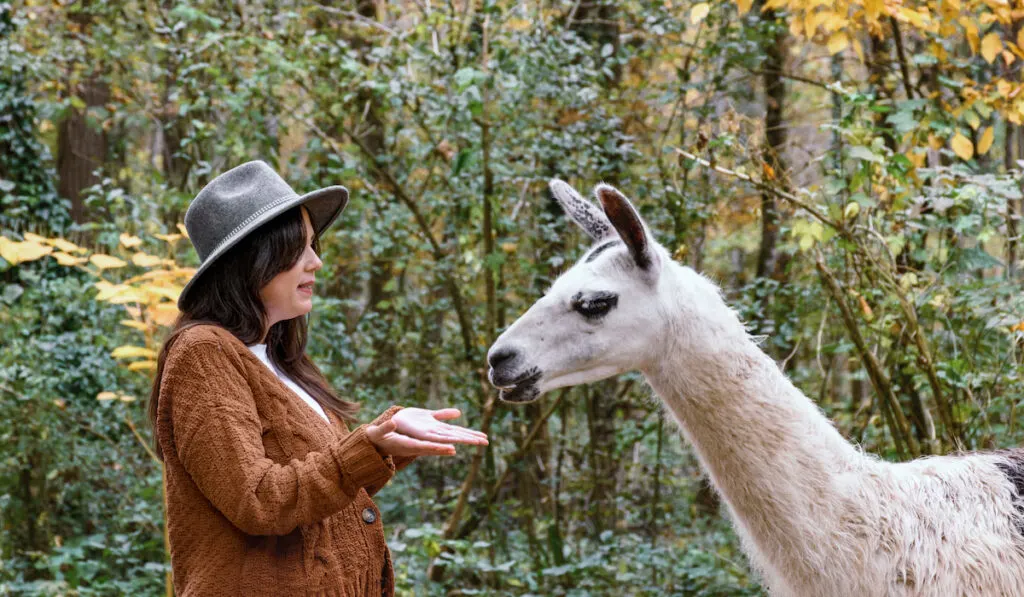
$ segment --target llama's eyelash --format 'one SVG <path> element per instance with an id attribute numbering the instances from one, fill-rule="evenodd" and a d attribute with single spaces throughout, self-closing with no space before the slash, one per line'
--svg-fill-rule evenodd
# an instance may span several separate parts
<path id="1" fill-rule="evenodd" d="M 618 295 L 608 292 L 598 292 L 586 295 L 580 292 L 575 294 L 572 298 L 570 305 L 573 310 L 589 319 L 595 319 L 604 316 L 617 305 Z"/>

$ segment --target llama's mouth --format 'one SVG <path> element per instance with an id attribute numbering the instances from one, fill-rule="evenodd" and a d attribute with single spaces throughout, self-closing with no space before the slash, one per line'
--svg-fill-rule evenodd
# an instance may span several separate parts
<path id="1" fill-rule="evenodd" d="M 499 399 L 506 402 L 523 403 L 535 400 L 540 394 L 538 383 L 543 373 L 535 367 L 509 381 L 500 379 L 493 368 L 489 373 L 491 383 L 499 388 Z"/>

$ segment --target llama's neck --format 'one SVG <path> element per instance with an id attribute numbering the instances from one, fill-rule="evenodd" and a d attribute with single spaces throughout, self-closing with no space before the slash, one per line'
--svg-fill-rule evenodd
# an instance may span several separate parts
<path id="1" fill-rule="evenodd" d="M 810 574 L 828 557 L 827 547 L 835 538 L 821 536 L 835 515 L 841 515 L 844 499 L 842 474 L 863 466 L 868 461 L 837 432 L 816 406 L 790 383 L 772 360 L 750 341 L 735 315 L 718 300 L 709 307 L 723 312 L 708 313 L 711 327 L 701 330 L 675 325 L 676 335 L 661 362 L 644 371 L 648 381 L 670 409 L 733 514 L 753 560 L 772 581 L 779 581 L 778 571 L 786 569 L 788 577 L 802 568 Z"/>

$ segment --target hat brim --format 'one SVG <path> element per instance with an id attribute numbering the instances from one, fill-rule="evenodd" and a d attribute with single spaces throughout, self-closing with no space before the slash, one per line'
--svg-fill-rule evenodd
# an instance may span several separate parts
<path id="1" fill-rule="evenodd" d="M 186 297 L 204 273 L 223 255 L 249 234 L 288 210 L 301 205 L 306 207 L 309 214 L 315 237 L 319 237 L 340 215 L 348 203 L 349 193 L 344 186 L 329 186 L 306 194 L 283 198 L 271 208 L 261 213 L 222 241 L 207 257 L 183 289 L 177 301 L 178 308 L 182 309 Z"/>

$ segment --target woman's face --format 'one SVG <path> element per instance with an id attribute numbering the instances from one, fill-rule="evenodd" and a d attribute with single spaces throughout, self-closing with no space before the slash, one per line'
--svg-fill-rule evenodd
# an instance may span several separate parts
<path id="1" fill-rule="evenodd" d="M 322 267 L 322 262 L 312 248 L 313 230 L 307 211 L 303 208 L 302 213 L 306 237 L 306 245 L 297 262 L 289 269 L 279 273 L 258 292 L 267 316 L 267 329 L 278 322 L 302 316 L 308 313 L 312 307 L 312 297 L 316 271 Z"/>

